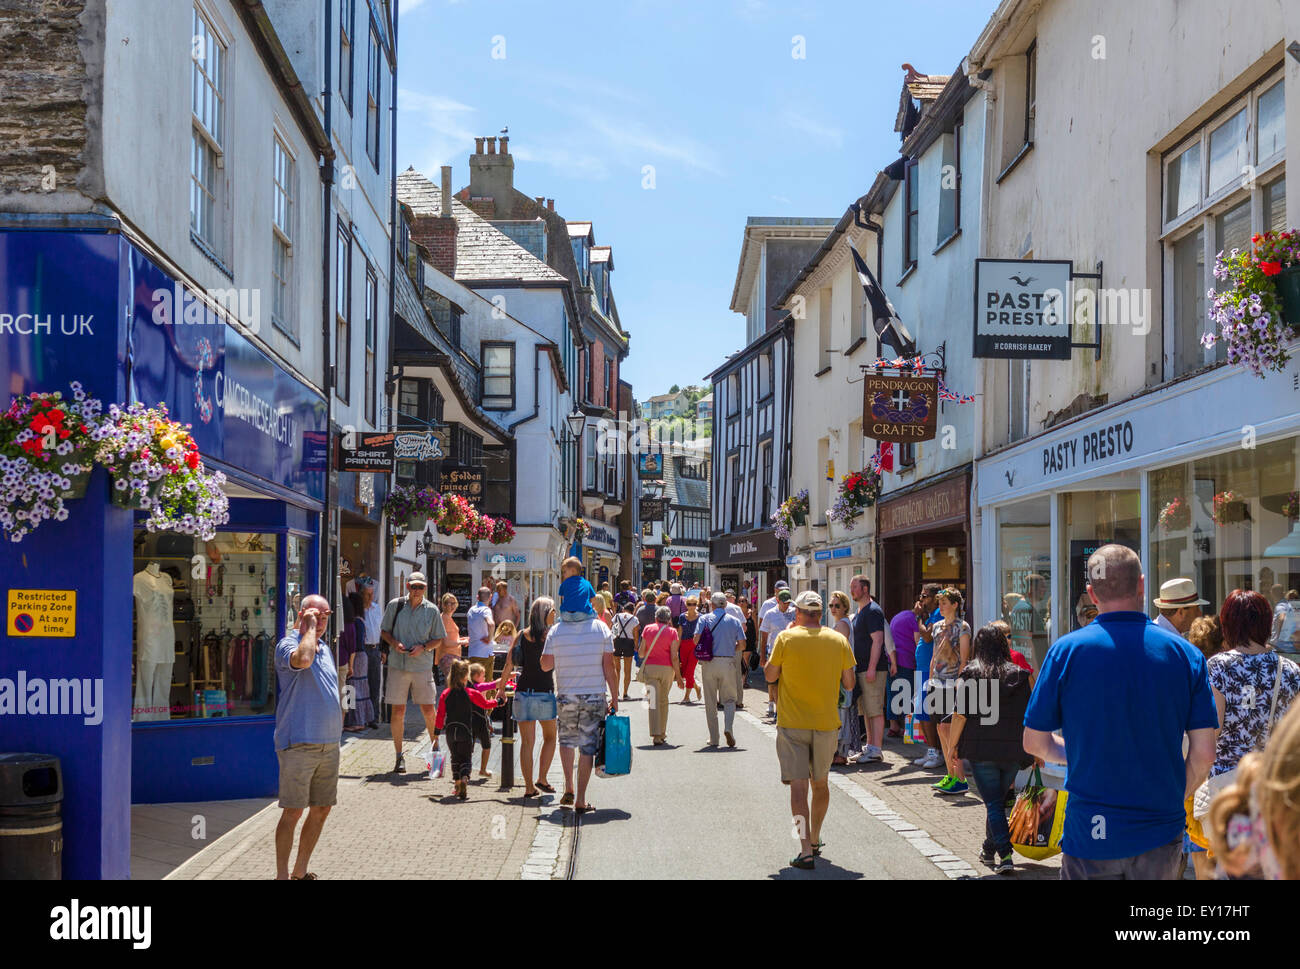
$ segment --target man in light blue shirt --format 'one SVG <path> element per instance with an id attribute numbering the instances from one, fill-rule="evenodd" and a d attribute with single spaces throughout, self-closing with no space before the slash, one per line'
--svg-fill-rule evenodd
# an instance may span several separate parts
<path id="1" fill-rule="evenodd" d="M 724 730 L 728 748 L 736 747 L 733 731 L 735 711 L 738 700 L 735 670 L 735 654 L 745 641 L 745 626 L 728 612 L 728 597 L 722 592 L 714 592 L 711 598 L 712 613 L 702 618 L 696 632 L 697 640 L 703 628 L 708 628 L 712 634 L 712 659 L 701 663 L 704 711 L 710 738 L 709 747 L 718 747 L 718 728 L 717 707 L 720 702 L 724 710 Z"/>
<path id="2" fill-rule="evenodd" d="M 468 655 L 472 663 L 476 660 L 482 663 L 486 670 L 488 680 L 493 678 L 492 658 L 493 654 L 493 638 L 496 624 L 489 603 L 492 593 L 490 587 L 484 586 L 478 590 L 478 602 L 467 611 L 468 643 Z"/>
<path id="3" fill-rule="evenodd" d="M 275 835 L 277 879 L 290 879 L 289 863 L 296 827 L 305 809 L 308 813 L 301 836 L 292 879 L 316 878 L 307 871 L 308 862 L 332 806 L 336 803 L 342 716 L 336 667 L 331 649 L 322 641 L 331 610 L 327 600 L 315 594 L 303 598 L 297 628 L 290 630 L 275 648 L 275 666 L 278 682 L 274 741 L 279 767 L 279 804 L 283 811 Z"/>

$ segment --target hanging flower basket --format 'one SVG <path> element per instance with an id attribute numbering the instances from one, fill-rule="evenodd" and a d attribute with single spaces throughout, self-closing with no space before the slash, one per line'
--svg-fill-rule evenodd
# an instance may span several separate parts
<path id="1" fill-rule="evenodd" d="M 444 497 L 429 487 L 417 489 L 413 484 L 395 488 L 386 498 L 382 510 L 390 519 L 394 527 L 400 527 L 410 532 L 423 532 L 431 518 L 435 519 L 442 513 Z"/>
<path id="2" fill-rule="evenodd" d="M 515 534 L 515 530 L 513 525 L 509 519 L 502 517 L 494 519 L 494 526 L 490 541 L 493 545 L 507 544 L 513 541 Z"/>
<path id="3" fill-rule="evenodd" d="M 774 532 L 777 538 L 788 541 L 793 528 L 804 524 L 810 508 L 808 490 L 804 489 L 795 495 L 788 498 L 779 506 L 776 512 L 771 518 Z"/>
<path id="4" fill-rule="evenodd" d="M 1223 525 L 1240 522 L 1248 519 L 1248 507 L 1245 501 L 1238 493 L 1231 491 L 1225 491 L 1216 494 L 1213 499 L 1213 509 L 1212 516 L 1216 524 Z"/>
<path id="5" fill-rule="evenodd" d="M 1292 491 L 1287 495 L 1282 507 L 1282 514 L 1293 522 L 1300 519 L 1300 491 Z"/>
<path id="6" fill-rule="evenodd" d="M 133 487 L 131 478 L 124 476 L 110 479 L 110 495 L 112 504 L 116 507 L 133 510 L 150 510 L 162 490 L 163 482 L 161 478 L 147 483 L 144 489 Z"/>
<path id="7" fill-rule="evenodd" d="M 882 479 L 879 471 L 869 470 L 855 472 L 843 477 L 837 497 L 827 515 L 828 520 L 839 523 L 847 530 L 852 530 L 855 526 L 855 520 L 865 508 L 871 507 L 879 498 L 882 488 Z"/>
<path id="8" fill-rule="evenodd" d="M 584 540 L 591 534 L 591 525 L 582 518 L 577 518 L 575 525 L 575 538 Z"/>
<path id="9" fill-rule="evenodd" d="M 144 525 L 149 532 L 172 531 L 211 541 L 218 527 L 229 521 L 229 501 L 224 492 L 225 475 L 207 472 L 189 428 L 170 419 L 165 404 L 150 409 L 137 402 L 124 408 L 111 404 L 104 426 L 106 431 L 96 452 L 96 460 L 109 471 L 112 503 L 120 507 L 151 512 Z"/>
<path id="10" fill-rule="evenodd" d="M 1174 499 L 1164 506 L 1160 512 L 1158 518 L 1160 528 L 1166 532 L 1184 530 L 1191 526 L 1191 509 L 1187 501 L 1180 497 Z"/>
<path id="11" fill-rule="evenodd" d="M 1225 284 L 1221 290 L 1208 290 L 1209 317 L 1219 328 L 1219 332 L 1206 334 L 1201 340 L 1208 348 L 1222 339 L 1226 344 L 1228 362 L 1244 364 L 1254 375 L 1262 377 L 1269 371 L 1281 372 L 1290 360 L 1290 355 L 1283 345 L 1300 335 L 1300 235 L 1296 231 L 1270 232 L 1253 235 L 1251 250 L 1217 254 L 1214 273 L 1215 279 Z"/>
<path id="12" fill-rule="evenodd" d="M 44 520 L 67 520 L 66 500 L 83 497 L 93 465 L 94 452 L 102 432 L 101 402 L 87 396 L 78 382 L 72 382 L 73 400 L 67 402 L 59 392 L 15 396 L 0 418 L 0 528 L 11 541 L 19 542 Z"/>

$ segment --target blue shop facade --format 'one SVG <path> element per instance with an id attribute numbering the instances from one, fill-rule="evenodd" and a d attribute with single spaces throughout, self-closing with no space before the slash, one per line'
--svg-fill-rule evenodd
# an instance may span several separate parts
<path id="1" fill-rule="evenodd" d="M 44 522 L 21 542 L 0 547 L 0 578 L 7 598 L 13 589 L 75 592 L 75 634 L 61 639 L 7 634 L 0 657 L 0 751 L 32 751 L 59 756 L 64 776 L 64 877 L 123 878 L 129 874 L 130 804 L 272 796 L 278 783 L 272 738 L 276 696 L 272 647 L 294 619 L 301 596 L 317 591 L 321 558 L 320 525 L 329 476 L 326 400 L 205 303 L 113 222 L 105 218 L 76 229 L 0 230 L 0 372 L 7 374 L 7 395 L 59 390 L 68 397 L 73 380 L 104 403 L 166 405 L 171 417 L 190 426 L 206 467 L 226 474 L 231 519 L 211 542 L 176 533 L 149 533 L 143 515 L 111 504 L 107 474 L 97 467 L 85 497 L 68 501 L 69 519 Z M 57 678 L 102 686 L 102 707 L 82 716 L 28 712 L 22 700 L 4 705 L 3 688 Z"/>

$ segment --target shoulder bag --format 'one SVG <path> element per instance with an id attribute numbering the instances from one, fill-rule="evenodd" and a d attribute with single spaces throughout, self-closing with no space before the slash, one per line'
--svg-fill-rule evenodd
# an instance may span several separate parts
<path id="1" fill-rule="evenodd" d="M 713 658 L 713 630 L 716 625 L 710 626 L 704 622 L 704 618 L 700 617 L 697 622 L 694 651 L 696 659 L 701 662 L 710 662 Z"/>
<path id="2" fill-rule="evenodd" d="M 655 638 L 642 657 L 642 662 L 637 671 L 636 676 L 637 681 L 643 683 L 647 683 L 646 670 L 646 661 L 657 646 L 662 636 L 666 632 L 674 632 L 673 628 L 669 625 L 665 624 L 657 632 Z M 642 641 L 644 644 L 644 636 Z"/>
<path id="3" fill-rule="evenodd" d="M 1235 782 L 1236 766 L 1229 770 L 1209 778 L 1197 789 L 1193 797 L 1192 818 L 1199 820 L 1207 816 L 1212 802 L 1217 793 Z M 1277 668 L 1269 714 L 1254 749 L 1258 750 L 1266 744 L 1271 731 L 1276 711 L 1277 701 L 1280 690 L 1281 656 L 1277 654 Z"/>

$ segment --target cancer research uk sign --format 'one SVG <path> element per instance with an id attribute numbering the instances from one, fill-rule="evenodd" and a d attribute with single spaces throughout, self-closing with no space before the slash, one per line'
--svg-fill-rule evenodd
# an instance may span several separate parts
<path id="1" fill-rule="evenodd" d="M 975 259 L 974 357 L 990 358 L 1068 360 L 1071 355 L 1071 326 L 1068 312 L 1072 266 L 1070 260 L 1013 260 Z"/>

